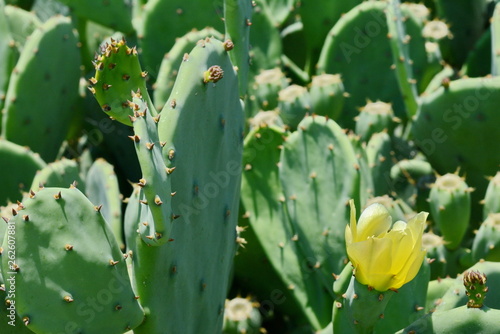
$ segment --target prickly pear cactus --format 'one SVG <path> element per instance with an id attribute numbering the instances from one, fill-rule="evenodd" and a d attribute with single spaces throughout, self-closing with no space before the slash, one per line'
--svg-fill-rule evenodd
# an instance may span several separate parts
<path id="1" fill-rule="evenodd" d="M 430 206 L 432 218 L 436 228 L 440 232 L 444 239 L 446 247 L 451 250 L 458 248 L 464 237 L 469 223 L 471 207 L 471 203 L 470 194 L 473 190 L 465 182 L 461 177 L 456 174 L 449 173 L 436 178 L 436 182 L 432 185 L 429 197 Z"/>
<path id="2" fill-rule="evenodd" d="M 83 192 L 85 192 L 85 183 L 82 179 L 79 173 L 80 172 L 78 163 L 74 160 L 63 158 L 63 159 L 50 163 L 42 169 L 36 173 L 29 189 L 38 189 L 38 187 L 69 187 L 72 183 L 79 188 Z"/>
<path id="3" fill-rule="evenodd" d="M 171 95 L 158 119 L 158 140 L 138 133 L 133 138 L 145 151 L 139 157 L 143 171 L 149 167 L 153 172 L 157 163 L 148 167 L 146 157 L 152 155 L 147 150 L 147 143 L 155 143 L 151 148 L 162 148 L 166 168 L 160 168 L 156 173 L 170 174 L 172 193 L 171 202 L 173 221 L 169 235 L 163 235 L 169 243 L 158 247 L 149 247 L 141 232 L 133 254 L 133 263 L 141 305 L 146 309 L 146 320 L 136 331 L 141 334 L 166 331 L 192 333 L 221 331 L 224 304 L 231 265 L 236 246 L 236 226 L 239 198 L 243 121 L 243 111 L 239 97 L 237 77 L 223 43 L 214 39 L 206 39 L 200 41 L 182 64 Z M 145 194 L 149 184 L 154 185 L 146 174 L 143 190 Z M 147 199 L 147 205 L 154 206 L 158 205 L 155 197 Z M 134 129 L 143 116 L 134 116 Z M 138 112 L 144 112 L 145 105 L 134 102 L 139 105 Z M 148 129 L 154 131 L 153 125 L 149 121 Z M 169 203 L 162 197 L 163 207 Z M 186 305 L 187 309 L 177 307 L 181 304 Z M 196 322 L 190 321 L 193 317 L 198 318 Z"/>
<path id="4" fill-rule="evenodd" d="M 473 213 L 483 198 L 488 182 L 485 176 L 493 175 L 497 172 L 500 161 L 497 146 L 490 144 L 499 142 L 498 133 L 498 124 L 500 124 L 500 114 L 494 111 L 500 98 L 500 79 L 496 78 L 474 78 L 454 80 L 423 97 L 419 110 L 413 123 L 412 133 L 416 144 L 426 156 L 428 161 L 439 174 L 454 173 L 460 166 L 460 173 L 466 174 L 466 183 L 477 190 L 471 194 Z M 481 221 L 481 216 L 474 218 L 475 221 Z"/>
<path id="5" fill-rule="evenodd" d="M 13 211 L 14 217 L 7 221 L 8 227 L 3 241 L 2 270 L 7 290 L 15 285 L 16 296 L 7 298 L 6 303 L 16 304 L 16 310 L 27 327 L 36 333 L 71 332 L 69 333 L 90 332 L 122 333 L 139 325 L 143 319 L 142 309 L 130 284 L 124 257 L 99 210 L 77 188 L 44 188 L 37 192 L 31 191 Z"/>
<path id="6" fill-rule="evenodd" d="M 72 117 L 71 106 L 75 101 L 78 93 L 78 85 L 80 73 L 80 55 L 72 23 L 68 17 L 57 16 L 50 19 L 32 34 L 24 47 L 19 60 L 11 77 L 5 103 L 5 113 L 3 117 L 2 134 L 5 138 L 20 145 L 29 146 L 33 151 L 38 152 L 45 161 L 50 162 L 56 159 L 60 147 L 69 129 Z M 59 50 L 55 54 L 50 50 Z"/>
<path id="7" fill-rule="evenodd" d="M 45 167 L 46 163 L 41 159 L 39 155 L 34 153 L 27 148 L 23 147 L 2 139 L 0 139 L 0 174 L 9 176 L 2 179 L 2 186 L 0 190 L 0 205 L 5 205 L 9 202 L 14 202 L 22 198 L 22 192 L 28 191 L 33 179 L 35 176 L 37 171 Z"/>
<path id="8" fill-rule="evenodd" d="M 104 112 L 114 119 L 127 125 L 132 125 L 129 116 L 133 116 L 133 111 L 130 107 L 128 102 L 131 98 L 130 93 L 138 90 L 143 92 L 147 92 L 146 84 L 145 80 L 147 75 L 147 71 L 142 71 L 139 62 L 136 48 L 127 46 L 124 39 L 119 41 L 113 40 L 109 43 L 103 46 L 102 53 L 98 55 L 94 63 L 96 72 L 95 76 L 89 79 L 90 84 L 89 89 L 95 97 Z M 156 112 L 152 105 L 148 94 L 143 96 L 147 103 L 154 117 Z"/>

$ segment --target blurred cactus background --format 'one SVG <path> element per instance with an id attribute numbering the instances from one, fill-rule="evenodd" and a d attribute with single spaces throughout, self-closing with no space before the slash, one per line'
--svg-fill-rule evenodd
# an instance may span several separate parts
<path id="1" fill-rule="evenodd" d="M 32 333 L 241 334 L 264 333 L 303 334 L 320 333 L 498 333 L 500 299 L 500 5 L 497 0 L 343 0 L 0 0 L 0 289 L 0 334 Z M 393 221 L 410 221 L 421 212 L 429 212 L 421 240 L 427 256 L 415 277 L 396 291 L 360 291 L 361 282 L 352 291 L 353 269 L 346 252 L 346 227 L 374 202 L 384 206 Z M 355 307 L 357 297 L 384 301 Z M 375 314 L 368 327 L 356 317 Z M 482 291 L 480 297 L 469 297 L 474 289 Z M 358 209 L 351 218 L 350 203 Z"/>

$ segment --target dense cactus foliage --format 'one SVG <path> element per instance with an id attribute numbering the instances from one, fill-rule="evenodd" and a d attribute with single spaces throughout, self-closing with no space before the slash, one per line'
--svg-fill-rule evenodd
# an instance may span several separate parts
<path id="1" fill-rule="evenodd" d="M 0 333 L 114 333 L 161 334 L 282 333 L 287 334 L 338 333 L 497 333 L 500 310 L 500 119 L 497 109 L 500 99 L 500 5 L 490 0 L 432 0 L 403 2 L 399 0 L 222 0 L 218 1 L 168 0 L 0 0 L 0 311 Z"/>

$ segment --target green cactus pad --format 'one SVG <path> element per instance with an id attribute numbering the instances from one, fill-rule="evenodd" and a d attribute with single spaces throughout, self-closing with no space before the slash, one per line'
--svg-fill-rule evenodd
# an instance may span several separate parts
<path id="1" fill-rule="evenodd" d="M 73 13 L 77 16 L 100 24 L 113 29 L 113 30 L 122 32 L 129 35 L 135 31 L 132 25 L 132 4 L 130 1 L 122 0 L 104 1 L 100 0 L 61 0 L 61 2 L 68 6 Z"/>
<path id="2" fill-rule="evenodd" d="M 289 86 L 288 86 L 278 92 L 278 107 L 280 116 L 286 126 L 291 130 L 295 130 L 304 117 L 308 113 L 312 113 L 310 95 L 306 87 L 305 87 L 294 84 Z"/>
<path id="3" fill-rule="evenodd" d="M 451 81 L 447 86 L 439 88 L 421 99 L 421 105 L 413 124 L 412 131 L 415 142 L 426 156 L 428 161 L 439 174 L 454 173 L 460 165 L 460 173 L 464 173 L 468 185 L 476 189 L 471 195 L 473 224 L 475 228 L 482 219 L 480 212 L 479 201 L 483 199 L 488 182 L 485 176 L 490 176 L 496 173 L 500 164 L 500 156 L 496 145 L 490 144 L 500 142 L 500 113 L 495 112 L 500 100 L 500 81 L 496 78 L 471 78 Z"/>
<path id="4" fill-rule="evenodd" d="M 176 38 L 183 36 L 194 28 L 200 30 L 206 27 L 212 27 L 219 31 L 223 31 L 223 25 L 222 17 L 223 13 L 222 2 L 204 1 L 200 1 L 194 6 L 184 0 L 150 0 L 144 6 L 142 16 L 142 24 L 139 29 L 140 41 L 140 45 L 146 70 L 154 76 L 158 71 L 162 59 L 164 54 L 173 47 Z"/>
<path id="5" fill-rule="evenodd" d="M 48 164 L 46 167 L 37 172 L 31 184 L 30 190 L 36 190 L 40 187 L 68 187 L 74 183 L 83 193 L 85 190 L 85 183 L 80 176 L 78 163 L 74 160 L 63 158 L 62 159 Z"/>
<path id="6" fill-rule="evenodd" d="M 137 240 L 133 258 L 134 271 L 137 278 L 141 304 L 146 308 L 146 321 L 134 331 L 138 333 L 167 332 L 198 333 L 203 332 L 220 332 L 222 327 L 223 309 L 233 257 L 236 249 L 236 226 L 239 201 L 243 121 L 243 111 L 239 97 L 237 77 L 223 43 L 214 39 L 207 39 L 199 42 L 182 64 L 170 97 L 160 115 L 158 126 L 159 143 L 137 132 L 141 139 L 135 143 L 147 149 L 147 143 L 155 142 L 153 149 L 163 147 L 163 159 L 171 172 L 172 192 L 176 194 L 171 198 L 173 218 L 177 218 L 172 224 L 167 244 L 157 247 L 148 246 L 141 234 L 141 240 Z M 153 171 L 156 167 L 158 173 L 168 173 L 150 157 L 151 166 L 147 166 L 147 159 L 140 156 L 152 153 L 145 151 L 139 155 L 146 186 L 142 188 L 145 195 L 148 185 L 166 188 L 165 183 L 156 185 L 150 181 L 145 169 Z M 149 212 L 154 216 L 153 210 L 141 210 L 141 221 L 148 219 Z M 134 129 L 142 117 L 134 116 Z M 148 206 L 155 205 L 155 200 L 147 198 Z M 164 206 L 169 203 L 160 196 Z M 140 113 L 144 112 L 144 107 L 139 107 Z M 152 127 L 147 120 L 148 131 Z M 179 308 L 180 303 L 187 307 Z"/>
<path id="7" fill-rule="evenodd" d="M 356 134 L 360 136 L 362 141 L 368 142 L 373 134 L 386 131 L 390 134 L 392 134 L 395 124 L 394 112 L 393 112 L 391 104 L 379 101 L 373 102 L 369 101 L 366 105 L 361 108 L 359 114 L 356 118 L 356 125 L 355 130 Z"/>
<path id="8" fill-rule="evenodd" d="M 436 181 L 431 187 L 429 198 L 431 216 L 435 226 L 443 237 L 445 242 L 445 246 L 451 250 L 458 248 L 466 232 L 469 225 L 471 206 L 470 192 L 474 189 L 470 189 L 463 179 L 459 175 L 449 173 L 438 177 Z"/>
<path id="9" fill-rule="evenodd" d="M 482 202 L 483 206 L 483 219 L 485 219 L 491 214 L 496 213 L 500 213 L 500 171 L 498 171 L 493 178 L 491 177 L 486 191 L 485 196 Z"/>
<path id="10" fill-rule="evenodd" d="M 472 246 L 472 256 L 474 261 L 486 260 L 489 261 L 500 261 L 500 213 L 491 213 L 480 226 L 474 238 Z"/>
<path id="11" fill-rule="evenodd" d="M 500 263 L 497 262 L 481 261 L 466 269 L 466 271 L 478 271 L 487 276 L 488 278 L 488 292 L 486 296 L 485 303 L 486 306 L 496 309 L 500 309 Z M 459 274 L 455 279 L 455 282 L 451 285 L 447 291 L 442 297 L 442 301 L 436 308 L 436 312 L 444 312 L 461 306 L 465 306 L 469 300 L 464 286 L 463 275 Z"/>
<path id="12" fill-rule="evenodd" d="M 171 200 L 174 194 L 171 190 L 171 181 L 169 175 L 175 170 L 167 168 L 164 162 L 162 154 L 162 149 L 167 143 L 158 140 L 158 117 L 153 118 L 150 113 L 146 104 L 139 93 L 134 93 L 131 105 L 134 115 L 130 117 L 134 130 L 134 135 L 129 138 L 133 141 L 142 171 L 142 177 L 137 184 L 143 189 L 144 198 L 143 205 L 146 205 L 153 219 L 146 221 L 142 221 L 139 227 L 139 233 L 143 242 L 150 246 L 162 245 L 168 242 L 172 227 L 172 223 L 176 216 L 172 211 Z"/>
<path id="13" fill-rule="evenodd" d="M 19 52 L 14 39 L 12 35 L 5 15 L 3 2 L 0 2 L 0 58 L 5 60 L 0 63 L 0 125 L 2 120 L 2 112 L 6 97 L 7 90 L 11 73 L 19 56 Z"/>
<path id="14" fill-rule="evenodd" d="M 334 25 L 343 15 L 362 2 L 361 0 L 334 1 L 324 0 L 319 0 L 315 1 L 303 1 L 298 8 L 304 28 L 304 33 L 306 37 L 306 47 L 308 51 L 309 61 L 309 66 L 312 67 L 316 62 L 324 42 L 329 32 Z"/>
<path id="15" fill-rule="evenodd" d="M 213 28 L 206 28 L 199 31 L 190 31 L 185 35 L 177 39 L 173 47 L 165 54 L 158 72 L 156 76 L 157 80 L 154 85 L 154 94 L 153 99 L 157 110 L 162 110 L 171 93 L 173 87 L 177 76 L 179 67 L 183 61 L 183 57 L 193 49 L 198 41 L 207 37 L 213 37 L 219 40 L 223 40 L 223 35 Z"/>
<path id="16" fill-rule="evenodd" d="M 86 188 L 85 192 L 90 201 L 95 205 L 102 206 L 100 211 L 113 233 L 119 245 L 120 249 L 124 250 L 125 246 L 123 238 L 122 217 L 121 206 L 122 208 L 122 200 L 119 188 L 117 177 L 114 171 L 114 166 L 110 164 L 105 160 L 101 158 L 94 161 L 87 174 L 85 180 Z"/>
<path id="17" fill-rule="evenodd" d="M 130 48 L 126 44 L 124 39 L 118 41 L 112 40 L 103 47 L 102 52 L 95 61 L 96 76 L 89 80 L 90 84 L 89 89 L 93 94 L 104 112 L 114 119 L 127 125 L 132 125 L 129 116 L 133 116 L 133 112 L 130 108 L 128 102 L 131 98 L 131 92 L 141 91 L 144 95 L 144 99 L 148 102 L 149 110 L 154 116 L 157 114 L 147 94 L 146 81 L 147 72 L 141 70 L 137 51 L 135 47 Z"/>
<path id="18" fill-rule="evenodd" d="M 6 98 L 5 111 L 2 127 L 2 131 L 4 138 L 21 145 L 29 146 L 33 151 L 38 152 L 46 162 L 54 161 L 69 129 L 72 117 L 71 106 L 76 100 L 78 93 L 78 85 L 80 74 L 80 53 L 77 45 L 78 41 L 73 30 L 73 26 L 69 18 L 61 16 L 55 16 L 46 22 L 32 34 L 25 45 L 11 77 Z"/>
<path id="19" fill-rule="evenodd" d="M 238 77 L 240 92 L 240 96 L 243 97 L 246 95 L 249 73 L 250 61 L 249 53 L 250 43 L 249 39 L 250 35 L 251 20 L 253 8 L 251 1 L 245 0 L 224 0 L 224 21 L 226 33 L 226 48 L 235 49 L 229 54 L 233 63 L 238 69 Z M 290 2 L 295 0 L 286 0 Z"/>
<path id="20" fill-rule="evenodd" d="M 27 192 L 37 171 L 45 167 L 46 163 L 36 154 L 27 148 L 23 147 L 2 139 L 0 139 L 0 174 L 6 176 L 2 178 L 2 186 L 0 189 L 0 205 L 6 205 L 8 201 L 13 202 L 22 198 L 22 191 Z"/>
<path id="21" fill-rule="evenodd" d="M 387 37 L 388 33 L 385 12 L 387 6 L 386 2 L 374 2 L 370 1 L 359 4 L 339 19 L 327 36 L 317 66 L 318 74 L 326 73 L 341 74 L 346 92 L 350 93 L 350 98 L 346 100 L 345 109 L 339 121 L 349 127 L 353 126 L 353 119 L 358 109 L 365 104 L 367 99 L 374 101 L 379 100 L 393 103 L 394 111 L 398 117 L 402 117 L 404 113 L 402 100 L 395 74 L 391 67 L 393 63 L 391 48 Z M 380 85 L 381 80 L 384 84 Z"/>
<path id="22" fill-rule="evenodd" d="M 340 75 L 330 74 L 320 74 L 322 75 L 313 76 L 309 88 L 312 110 L 318 115 L 328 117 L 333 120 L 337 120 L 341 115 L 347 94 L 344 94 L 344 87 Z"/>
<path id="23" fill-rule="evenodd" d="M 321 272 L 323 277 L 328 277 L 333 273 L 340 272 L 346 258 L 344 239 L 344 231 L 348 221 L 349 211 L 347 204 L 350 198 L 358 199 L 360 176 L 358 161 L 353 148 L 348 138 L 341 128 L 333 120 L 328 120 L 321 116 L 311 116 L 304 119 L 298 126 L 298 130 L 290 135 L 284 145 L 281 158 L 280 176 L 292 225 L 298 236 L 298 243 L 308 258 L 308 266 L 314 271 Z M 326 283 L 326 287 L 331 287 L 332 282 L 329 278 Z"/>
<path id="24" fill-rule="evenodd" d="M 6 5 L 4 11 L 6 20 L 15 42 L 17 47 L 21 50 L 26 42 L 28 37 L 38 28 L 40 27 L 42 23 L 38 18 L 35 13 L 24 10 L 19 7 L 12 6 Z"/>
<path id="25" fill-rule="evenodd" d="M 391 180 L 390 173 L 393 163 L 391 153 L 392 152 L 391 139 L 389 135 L 385 132 L 380 132 L 372 135 L 366 146 L 366 150 L 367 160 L 373 183 L 373 196 L 382 196 L 390 193 L 391 189 Z"/>
<path id="26" fill-rule="evenodd" d="M 143 312 L 130 285 L 125 260 L 111 232 L 99 211 L 77 188 L 44 188 L 36 193 L 32 192 L 24 198 L 13 218 L 8 221 L 9 232 L 5 235 L 3 244 L 2 267 L 7 290 L 15 280 L 16 295 L 14 299 L 17 311 L 25 324 L 36 333 L 79 333 L 83 332 L 96 333 L 122 333 L 137 326 L 143 320 Z"/>
<path id="27" fill-rule="evenodd" d="M 305 255 L 298 246 L 298 237 L 295 233 L 287 215 L 285 200 L 279 174 L 278 164 L 281 153 L 280 148 L 284 142 L 284 132 L 277 127 L 257 127 L 248 134 L 245 140 L 245 146 L 243 158 L 245 169 L 242 182 L 242 202 L 247 212 L 251 228 L 254 232 L 271 265 L 287 289 L 281 292 L 285 298 L 292 300 L 300 306 L 300 310 L 306 317 L 313 328 L 320 329 L 327 325 L 331 318 L 332 298 L 323 292 L 323 284 L 317 275 L 313 275 L 313 270 L 303 265 L 307 260 Z M 282 298 L 276 298 L 275 302 L 279 308 L 290 307 L 288 302 L 281 305 Z M 265 274 L 258 274 L 260 270 L 255 272 L 259 277 Z M 271 273 L 266 273 L 268 278 Z M 247 275 L 252 278 L 252 273 Z M 241 250 L 242 254 L 246 250 Z"/>
<path id="28" fill-rule="evenodd" d="M 445 38 L 440 41 L 440 47 L 443 58 L 446 62 L 455 68 L 459 68 L 463 65 L 470 50 L 472 50 L 476 42 L 480 37 L 484 29 L 487 20 L 486 9 L 487 0 L 460 0 L 456 1 L 450 0 L 440 0 L 435 2 L 436 6 L 436 16 L 445 21 L 450 30 L 450 38 Z"/>

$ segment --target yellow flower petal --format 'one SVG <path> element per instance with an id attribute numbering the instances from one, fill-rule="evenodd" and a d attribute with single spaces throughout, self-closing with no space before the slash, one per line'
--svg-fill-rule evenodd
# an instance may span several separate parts
<path id="1" fill-rule="evenodd" d="M 390 229 L 392 221 L 392 219 L 387 209 L 383 205 L 375 203 L 366 208 L 362 213 L 358 221 L 357 226 L 357 236 L 353 239 L 355 242 L 365 240 L 369 237 L 374 236 L 380 237 Z"/>

